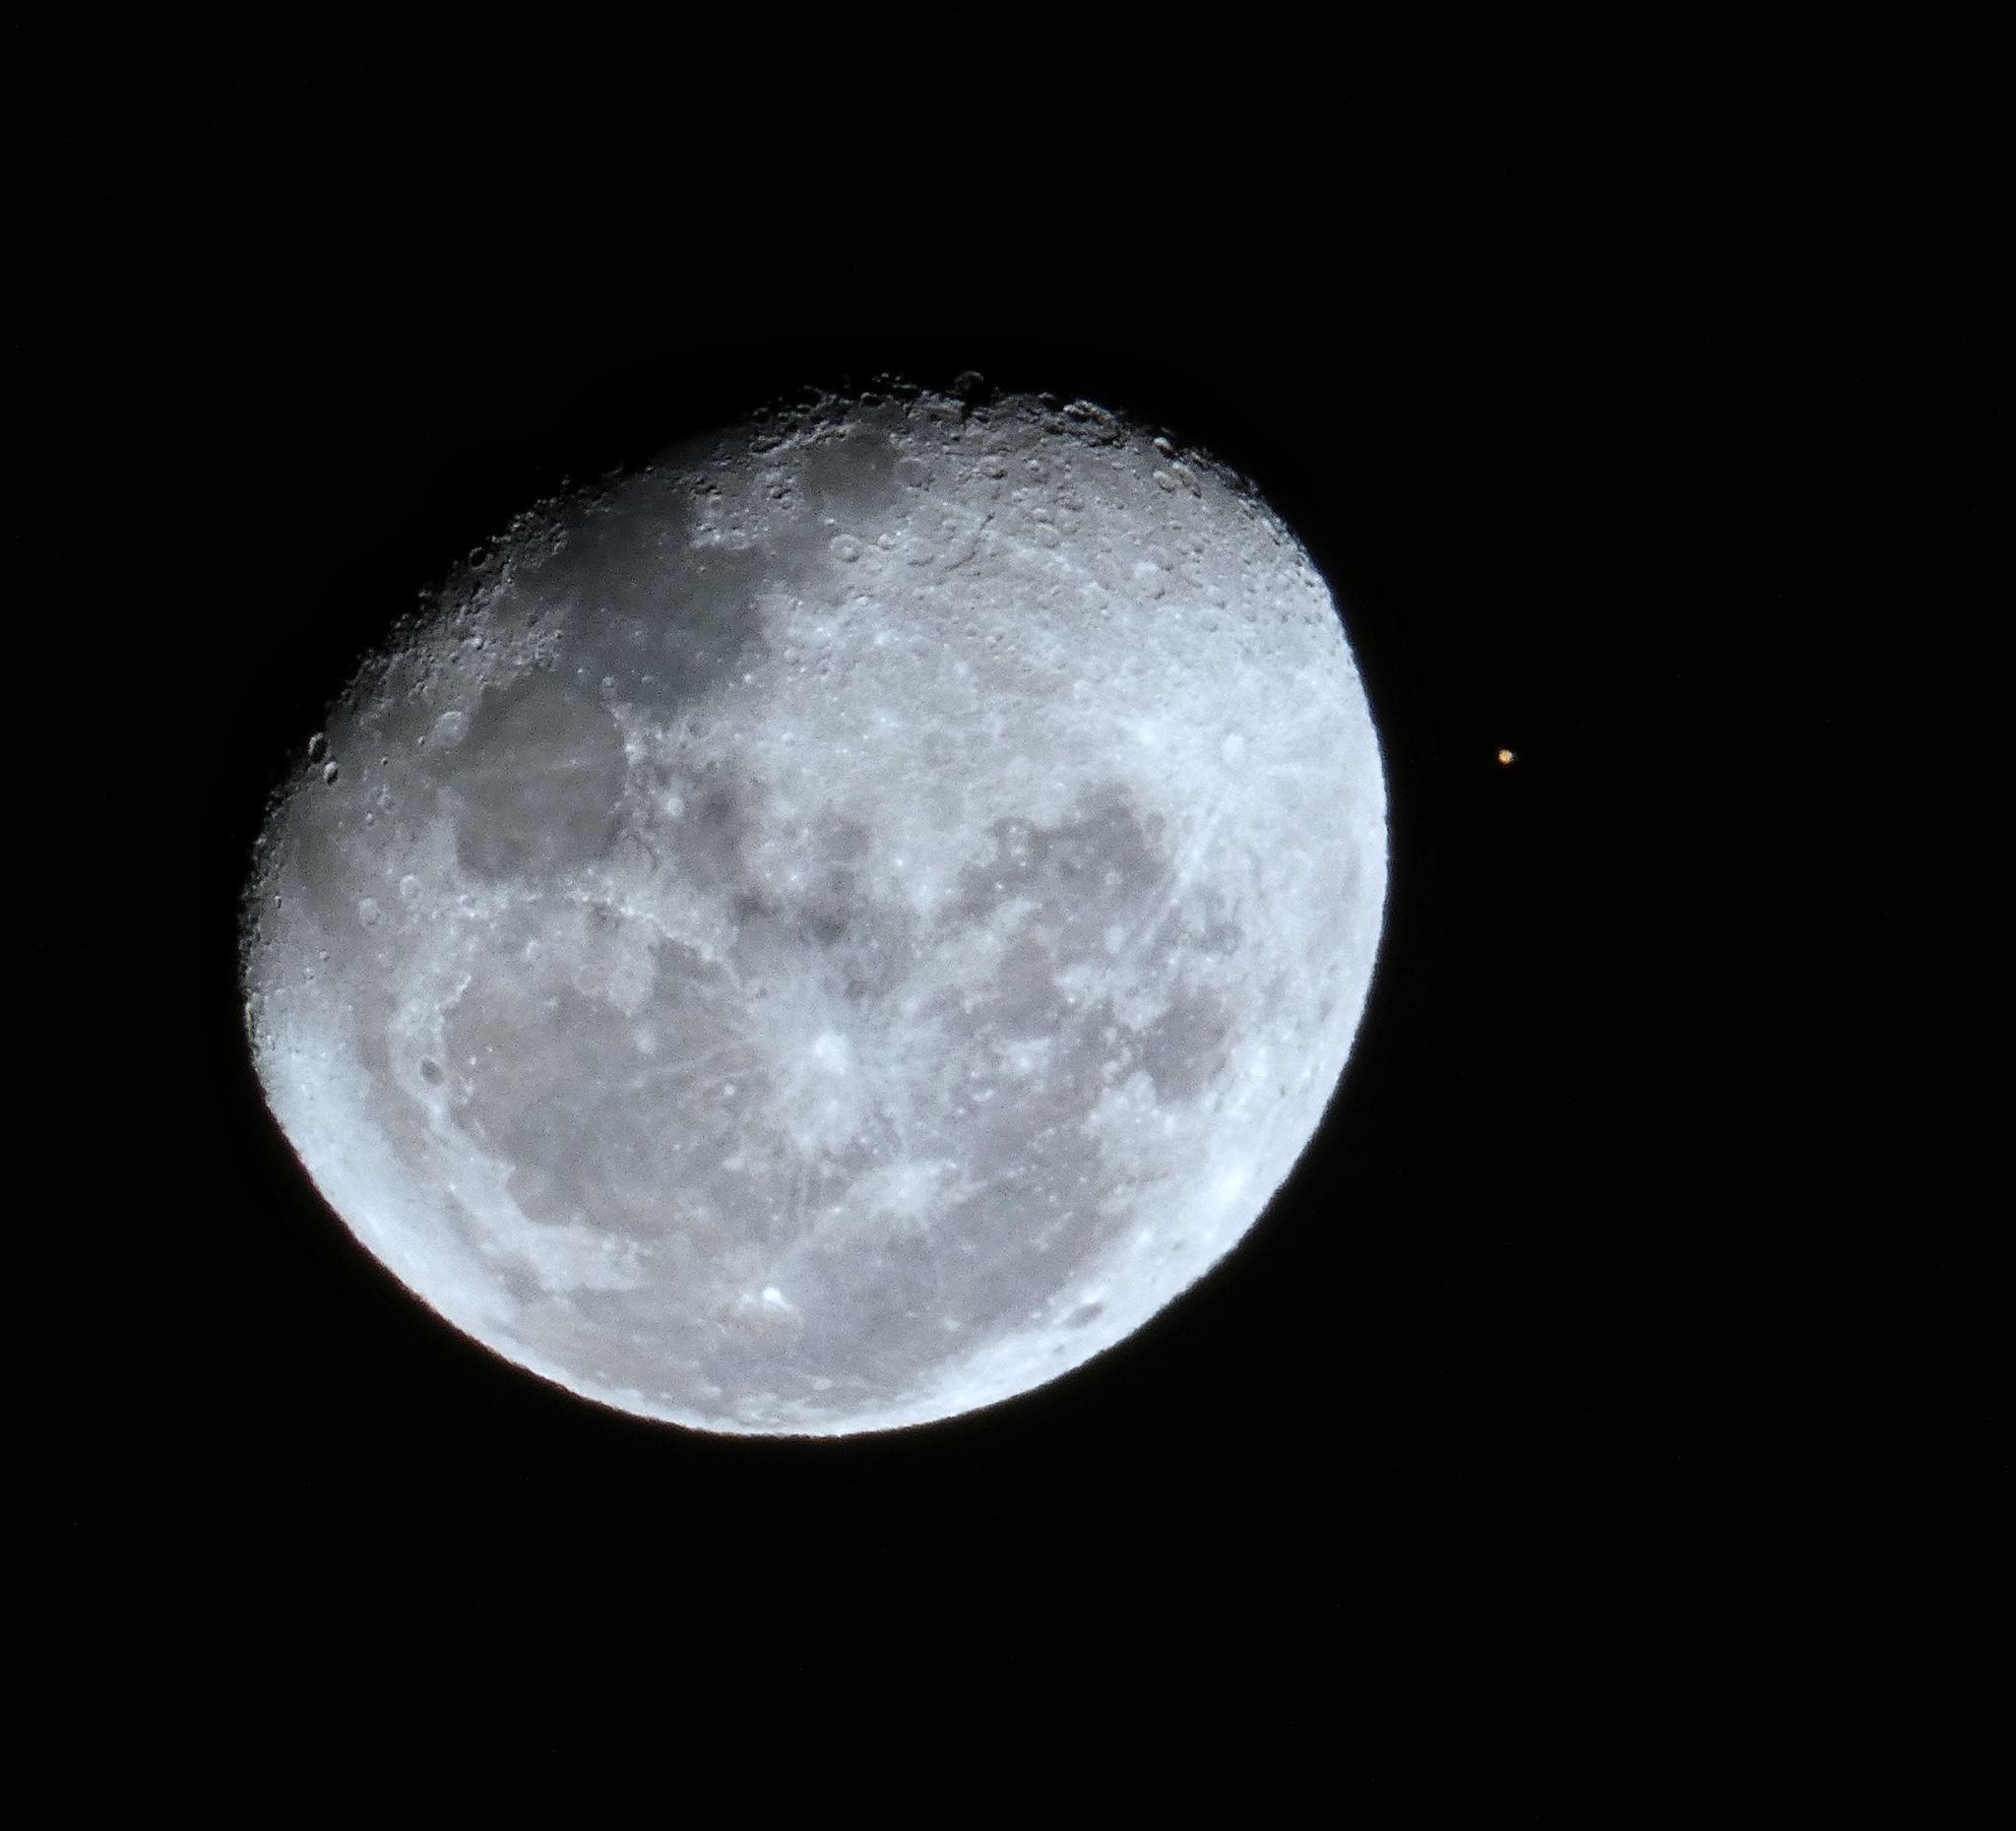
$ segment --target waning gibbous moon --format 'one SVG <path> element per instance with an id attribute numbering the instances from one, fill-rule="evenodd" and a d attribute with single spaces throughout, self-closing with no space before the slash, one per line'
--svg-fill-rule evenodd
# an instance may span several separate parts
<path id="1" fill-rule="evenodd" d="M 895 383 L 768 410 L 633 473 L 533 507 L 458 570 L 357 673 L 272 806 L 246 894 L 241 968 L 252 1054 L 268 1105 L 311 1179 L 361 1244 L 440 1316 L 518 1366 L 622 1411 L 716 1432 L 837 1436 L 970 1413 L 1049 1381 L 1133 1333 L 1235 1246 L 1305 1150 L 1346 1064 L 1370 982 L 1387 887 L 1385 785 L 1373 722 L 1336 606 L 1304 550 L 1242 478 L 1091 404 L 1013 395 L 979 403 Z"/>

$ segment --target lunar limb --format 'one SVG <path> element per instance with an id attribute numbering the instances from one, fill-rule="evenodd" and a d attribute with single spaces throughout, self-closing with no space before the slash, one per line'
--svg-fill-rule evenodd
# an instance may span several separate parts
<path id="1" fill-rule="evenodd" d="M 630 474 L 534 506 L 457 571 L 356 674 L 271 810 L 246 898 L 242 955 L 248 1031 L 266 1101 L 317 1188 L 365 1248 L 447 1321 L 525 1369 L 624 1411 L 717 1432 L 833 1435 L 920 1423 L 976 1410 L 1049 1381 L 1134 1332 L 1238 1243 L 1305 1149 L 1347 1061 L 1372 974 L 1386 892 L 1385 786 L 1371 715 L 1330 593 L 1292 535 L 1237 475 L 1087 402 L 957 398 L 895 384 L 769 410 Z"/>

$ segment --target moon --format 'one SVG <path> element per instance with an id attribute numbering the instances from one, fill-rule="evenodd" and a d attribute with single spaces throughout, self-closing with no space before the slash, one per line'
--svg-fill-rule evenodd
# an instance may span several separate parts
<path id="1" fill-rule="evenodd" d="M 507 1360 L 589 1400 L 705 1432 L 826 1437 L 922 1424 L 990 1406 L 1062 1376 L 1136 1331 L 1234 1249 L 1303 1153 L 1345 1069 L 1372 978 L 1387 886 L 1385 776 L 1369 705 L 1331 592 L 1292 533 L 1236 473 L 1094 403 L 886 384 L 797 397 L 634 470 L 533 505 L 451 573 L 363 664 L 288 768 L 252 854 L 240 940 L 248 1043 L 267 1104 L 308 1175 L 359 1243 L 431 1310 Z"/>

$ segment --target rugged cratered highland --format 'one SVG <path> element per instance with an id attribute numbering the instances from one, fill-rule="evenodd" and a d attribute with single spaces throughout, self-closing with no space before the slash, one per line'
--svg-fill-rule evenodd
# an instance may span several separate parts
<path id="1" fill-rule="evenodd" d="M 243 972 L 255 1063 L 273 1112 L 320 1191 L 366 1248 L 447 1320 L 520 1366 L 622 1410 L 721 1432 L 838 1434 L 918 1423 L 986 1406 L 1060 1375 L 1138 1328 L 1240 1240 L 1306 1146 L 1345 1064 L 1371 975 L 1387 877 L 1383 774 L 1366 701 L 1327 589 L 1288 531 L 1237 477 L 1091 405 L 1010 397 L 984 406 L 897 385 L 770 411 L 632 474 L 532 509 L 469 563 L 358 673 L 272 810 L 247 897 Z"/>

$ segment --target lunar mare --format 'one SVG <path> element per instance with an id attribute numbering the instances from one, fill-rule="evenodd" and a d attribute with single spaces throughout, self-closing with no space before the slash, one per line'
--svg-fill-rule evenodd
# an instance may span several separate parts
<path id="1" fill-rule="evenodd" d="M 536 506 L 461 568 L 355 676 L 272 808 L 247 895 L 242 967 L 253 1060 L 271 1109 L 321 1194 L 366 1248 L 446 1320 L 529 1371 L 625 1411 L 718 1432 L 822 1435 L 911 1425 L 977 1409 L 1050 1380 L 1135 1331 L 1236 1245 L 1304 1151 L 1346 1063 L 1372 973 L 1386 888 L 1385 789 L 1371 714 L 1328 589 L 1291 533 L 1237 476 L 1092 405 L 1008 396 L 980 406 L 899 385 L 774 410 L 633 473 Z"/>

